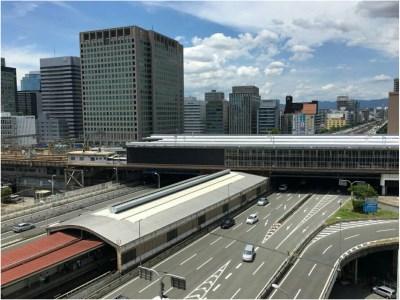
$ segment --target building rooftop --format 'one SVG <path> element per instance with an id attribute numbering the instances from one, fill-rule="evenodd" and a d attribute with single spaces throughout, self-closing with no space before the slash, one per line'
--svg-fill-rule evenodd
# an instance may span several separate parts
<path id="1" fill-rule="evenodd" d="M 386 135 L 382 136 L 372 135 L 374 136 L 362 135 L 312 135 L 306 136 L 284 135 L 256 135 L 252 136 L 228 135 L 152 135 L 148 141 L 142 142 L 128 142 L 126 147 L 186 147 L 190 148 L 197 147 L 215 148 L 234 147 L 240 147 L 285 148 L 378 148 L 384 148 L 382 149 L 393 148 L 398 149 L 399 145 L 399 137 Z"/>
<path id="2" fill-rule="evenodd" d="M 160 198 L 154 200 L 125 210 L 121 212 L 115 213 L 108 207 L 91 213 L 82 215 L 72 219 L 53 226 L 51 231 L 69 228 L 80 228 L 93 233 L 109 243 L 120 246 L 125 245 L 139 238 L 139 234 L 142 237 L 175 223 L 184 218 L 194 214 L 210 206 L 226 199 L 230 195 L 234 195 L 264 181 L 267 178 L 259 176 L 238 172 L 231 172 L 229 173 L 182 190 L 165 196 L 161 196 L 163 191 L 155 192 L 160 194 Z M 146 197 L 146 196 L 136 198 L 139 199 Z"/>

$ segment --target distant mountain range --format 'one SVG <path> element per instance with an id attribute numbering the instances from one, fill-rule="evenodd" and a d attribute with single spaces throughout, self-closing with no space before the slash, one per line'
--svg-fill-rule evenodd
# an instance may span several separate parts
<path id="1" fill-rule="evenodd" d="M 382 99 L 363 100 L 359 100 L 360 102 L 360 107 L 361 109 L 366 108 L 383 107 L 388 106 L 388 99 L 386 98 Z M 319 108 L 322 109 L 336 109 L 336 101 L 325 101 L 321 100 L 320 102 L 319 100 Z"/>

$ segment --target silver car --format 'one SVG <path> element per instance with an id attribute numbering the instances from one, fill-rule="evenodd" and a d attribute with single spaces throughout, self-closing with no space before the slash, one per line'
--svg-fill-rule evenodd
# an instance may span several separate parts
<path id="1" fill-rule="evenodd" d="M 258 199 L 257 204 L 259 206 L 264 206 L 269 203 L 269 201 L 266 197 L 262 197 Z"/>
<path id="2" fill-rule="evenodd" d="M 255 250 L 253 245 L 249 244 L 247 244 L 244 249 L 244 251 L 242 255 L 242 260 L 246 262 L 252 262 L 254 260 L 255 256 Z"/>
<path id="3" fill-rule="evenodd" d="M 375 294 L 385 297 L 383 298 L 391 299 L 395 299 L 396 295 L 395 290 L 392 289 L 388 287 L 384 286 L 376 286 L 372 288 L 372 290 Z"/>
<path id="4" fill-rule="evenodd" d="M 13 231 L 16 233 L 17 233 L 29 230 L 35 228 L 35 225 L 31 223 L 20 223 L 18 224 L 13 227 Z"/>

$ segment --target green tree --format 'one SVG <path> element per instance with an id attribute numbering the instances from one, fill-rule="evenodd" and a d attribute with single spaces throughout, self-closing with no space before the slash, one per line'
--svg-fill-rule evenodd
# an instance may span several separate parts
<path id="1" fill-rule="evenodd" d="M 270 132 L 272 134 L 280 134 L 280 130 L 277 128 L 272 128 Z"/>
<path id="2" fill-rule="evenodd" d="M 8 186 L 5 186 L 1 188 L 1 200 L 2 202 L 7 200 L 12 193 L 12 189 Z"/>
<path id="3" fill-rule="evenodd" d="M 366 198 L 379 196 L 378 195 L 378 194 L 374 188 L 371 185 L 367 184 L 356 184 L 358 185 L 354 185 L 348 189 L 349 191 L 353 193 L 352 203 L 354 211 L 361 212 Z"/>

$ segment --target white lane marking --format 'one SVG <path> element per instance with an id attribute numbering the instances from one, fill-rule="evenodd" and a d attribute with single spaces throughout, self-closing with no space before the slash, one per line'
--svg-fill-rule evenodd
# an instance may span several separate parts
<path id="1" fill-rule="evenodd" d="M 326 211 L 322 213 L 322 217 L 323 216 L 328 212 Z"/>
<path id="2" fill-rule="evenodd" d="M 300 288 L 296 294 L 293 299 L 297 299 L 297 298 L 301 291 L 301 290 Z"/>
<path id="3" fill-rule="evenodd" d="M 222 284 L 219 284 L 211 291 L 215 292 L 221 285 Z"/>
<path id="4" fill-rule="evenodd" d="M 275 198 L 278 199 L 282 196 L 280 195 L 279 195 Z"/>
<path id="5" fill-rule="evenodd" d="M 303 233 L 308 230 L 309 226 L 308 226 L 302 230 L 302 234 Z"/>
<path id="6" fill-rule="evenodd" d="M 268 214 L 264 217 L 263 218 L 264 221 L 266 219 L 272 214 L 270 213 Z"/>
<path id="7" fill-rule="evenodd" d="M 210 257 L 209 259 L 202 264 L 195 269 L 198 270 L 199 270 L 205 265 L 213 259 L 213 257 Z"/>
<path id="8" fill-rule="evenodd" d="M 256 253 L 259 248 L 258 245 L 255 249 L 255 251 Z"/>
<path id="9" fill-rule="evenodd" d="M 165 295 L 166 294 L 174 288 L 172 287 L 171 287 L 165 291 Z"/>
<path id="10" fill-rule="evenodd" d="M 139 291 L 139 293 L 141 293 L 145 290 L 159 281 L 159 279 L 157 279 L 151 283 Z"/>
<path id="11" fill-rule="evenodd" d="M 282 208 L 282 204 L 278 205 L 278 207 L 277 205 L 276 210 L 280 209 L 281 206 Z"/>
<path id="12" fill-rule="evenodd" d="M 243 222 L 241 222 L 241 223 L 234 227 L 233 230 L 235 230 L 243 224 Z"/>
<path id="13" fill-rule="evenodd" d="M 291 224 L 286 227 L 286 230 L 289 230 L 293 224 L 292 222 Z"/>
<path id="14" fill-rule="evenodd" d="M 393 228 L 391 229 L 387 229 L 379 230 L 375 231 L 378 233 L 381 232 L 394 231 L 397 229 Z"/>
<path id="15" fill-rule="evenodd" d="M 316 264 L 314 264 L 310 271 L 309 271 L 308 275 L 309 277 L 312 273 L 316 266 Z"/>
<path id="16" fill-rule="evenodd" d="M 308 209 L 304 209 L 303 212 L 305 213 L 307 210 Z"/>
<path id="17" fill-rule="evenodd" d="M 232 274 L 232 272 L 228 274 L 225 278 L 226 279 L 228 279 Z"/>
<path id="18" fill-rule="evenodd" d="M 246 231 L 247 232 L 248 232 L 255 228 L 257 226 L 252 226 L 251 228 Z"/>
<path id="19" fill-rule="evenodd" d="M 361 235 L 359 234 L 358 234 L 344 238 L 344 240 L 350 239 Z"/>
<path id="20" fill-rule="evenodd" d="M 322 253 L 323 256 L 333 245 L 331 245 L 327 247 Z"/>
<path id="21" fill-rule="evenodd" d="M 235 296 L 240 292 L 241 288 L 239 288 L 232 296 L 230 299 L 234 299 Z"/>
<path id="22" fill-rule="evenodd" d="M 175 253 L 164 260 L 160 262 L 154 266 L 153 265 L 153 269 L 168 261 L 177 255 L 181 253 L 185 250 L 189 248 L 199 242 L 205 238 L 210 235 L 210 232 L 199 239 L 190 244 L 184 248 Z"/>
<path id="23" fill-rule="evenodd" d="M 212 245 L 216 243 L 223 238 L 221 237 L 218 238 L 209 244 Z"/>
<path id="24" fill-rule="evenodd" d="M 233 241 L 229 243 L 229 244 L 225 246 L 225 249 L 229 248 L 230 246 L 236 242 L 236 240 L 233 240 Z"/>
<path id="25" fill-rule="evenodd" d="M 266 262 L 263 261 L 256 269 L 252 274 L 254 276 L 264 264 Z"/>
<path id="26" fill-rule="evenodd" d="M 235 268 L 235 269 L 239 269 L 242 264 L 243 263 L 239 263 Z"/>
<path id="27" fill-rule="evenodd" d="M 184 264 L 196 256 L 197 256 L 197 253 L 194 254 L 190 257 L 181 262 L 180 265 L 183 265 Z"/>
<path id="28" fill-rule="evenodd" d="M 267 226 L 268 222 L 270 221 L 267 219 L 264 225 L 265 226 Z"/>
<path id="29" fill-rule="evenodd" d="M 286 206 L 287 208 L 286 204 L 285 204 L 283 209 L 286 210 Z"/>

